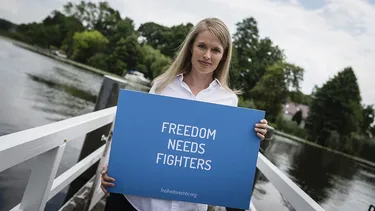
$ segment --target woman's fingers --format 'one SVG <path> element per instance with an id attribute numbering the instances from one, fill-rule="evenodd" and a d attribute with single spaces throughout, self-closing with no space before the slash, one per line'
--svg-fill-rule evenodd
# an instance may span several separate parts
<path id="1" fill-rule="evenodd" d="M 101 182 L 103 186 L 109 186 L 113 187 L 114 186 L 114 182 L 115 182 L 114 178 L 110 177 L 106 174 L 102 176 Z"/>
<path id="2" fill-rule="evenodd" d="M 107 192 L 107 191 L 102 185 L 101 188 L 105 195 L 106 196 L 108 197 L 110 194 L 111 193 Z"/>
<path id="3" fill-rule="evenodd" d="M 106 175 L 102 176 L 101 183 L 101 188 L 103 192 L 104 192 L 107 197 L 111 194 L 107 191 L 107 187 L 114 187 L 115 185 L 113 183 L 109 182 L 106 181 L 110 181 L 114 182 L 114 179 L 110 177 L 105 174 Z"/>
<path id="4" fill-rule="evenodd" d="M 266 124 L 256 124 L 256 127 L 259 128 L 267 129 L 268 127 L 268 125 Z"/>
<path id="5" fill-rule="evenodd" d="M 107 190 L 108 187 L 114 187 L 115 185 L 114 186 L 115 179 L 111 177 L 110 178 L 107 174 L 107 165 L 106 163 L 103 167 L 102 171 L 101 172 L 101 188 L 103 192 L 104 192 L 106 196 L 108 196 L 110 195 L 108 191 Z"/>
<path id="6" fill-rule="evenodd" d="M 105 181 L 114 182 L 115 182 L 115 179 L 111 177 L 110 177 L 106 174 L 105 173 L 102 177 Z"/>
<path id="7" fill-rule="evenodd" d="M 101 185 L 101 187 L 102 191 L 106 194 L 108 194 L 107 190 Z"/>
<path id="8" fill-rule="evenodd" d="M 266 131 L 268 130 L 264 129 L 255 128 L 255 131 L 264 135 L 268 132 Z"/>
<path id="9" fill-rule="evenodd" d="M 103 180 L 102 181 L 102 186 L 105 188 L 109 187 L 107 186 L 114 187 L 115 186 L 114 183 L 107 182 Z"/>
<path id="10" fill-rule="evenodd" d="M 261 140 L 264 140 L 265 136 L 259 133 L 256 134 L 260 137 Z"/>

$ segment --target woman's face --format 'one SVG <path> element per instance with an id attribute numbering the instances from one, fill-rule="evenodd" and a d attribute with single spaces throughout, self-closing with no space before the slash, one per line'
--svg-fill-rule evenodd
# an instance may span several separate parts
<path id="1" fill-rule="evenodd" d="M 219 40 L 209 31 L 206 30 L 200 33 L 199 33 L 194 42 L 192 48 L 192 56 L 191 60 L 192 66 L 192 71 L 196 71 L 202 74 L 213 74 L 213 73 L 219 64 L 224 54 L 224 49 Z"/>

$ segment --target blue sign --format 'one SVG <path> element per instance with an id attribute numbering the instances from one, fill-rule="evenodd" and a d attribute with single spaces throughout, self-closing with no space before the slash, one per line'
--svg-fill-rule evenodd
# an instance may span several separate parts
<path id="1" fill-rule="evenodd" d="M 172 200 L 182 201 L 245 209 L 249 208 L 258 152 L 260 144 L 260 139 L 254 130 L 255 124 L 264 118 L 265 112 L 261 111 L 189 100 L 126 90 L 120 90 L 108 167 L 108 175 L 116 179 L 115 186 L 108 189 L 109 192 Z"/>

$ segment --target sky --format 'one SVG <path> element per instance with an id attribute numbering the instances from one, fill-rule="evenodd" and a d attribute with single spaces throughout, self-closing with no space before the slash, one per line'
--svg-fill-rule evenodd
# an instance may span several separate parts
<path id="1" fill-rule="evenodd" d="M 375 104 L 375 60 L 375 0 L 229 0 L 192 0 L 188 1 L 176 0 L 108 0 L 110 6 L 120 11 L 122 17 L 129 17 L 133 19 L 137 27 L 142 23 L 151 21 L 168 26 L 189 22 L 195 24 L 200 20 L 206 17 L 218 17 L 226 23 L 233 34 L 236 29 L 235 24 L 248 17 L 253 17 L 257 20 L 260 36 L 271 38 L 274 43 L 284 50 L 288 62 L 294 63 L 305 69 L 304 80 L 301 85 L 302 91 L 309 95 L 315 85 L 320 86 L 335 75 L 339 71 L 348 66 L 353 67 L 358 80 L 364 104 Z M 42 20 L 54 9 L 61 10 L 63 5 L 68 2 L 65 0 L 0 0 L 0 18 L 4 18 L 16 23 L 22 23 Z M 72 0 L 73 3 L 80 0 Z M 92 0 L 93 3 L 100 0 Z"/>

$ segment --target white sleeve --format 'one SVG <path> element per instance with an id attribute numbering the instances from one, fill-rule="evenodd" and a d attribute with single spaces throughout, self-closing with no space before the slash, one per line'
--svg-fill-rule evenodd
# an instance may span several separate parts
<path id="1" fill-rule="evenodd" d="M 233 95 L 232 106 L 238 107 L 239 98 L 238 97 L 234 92 Z"/>

